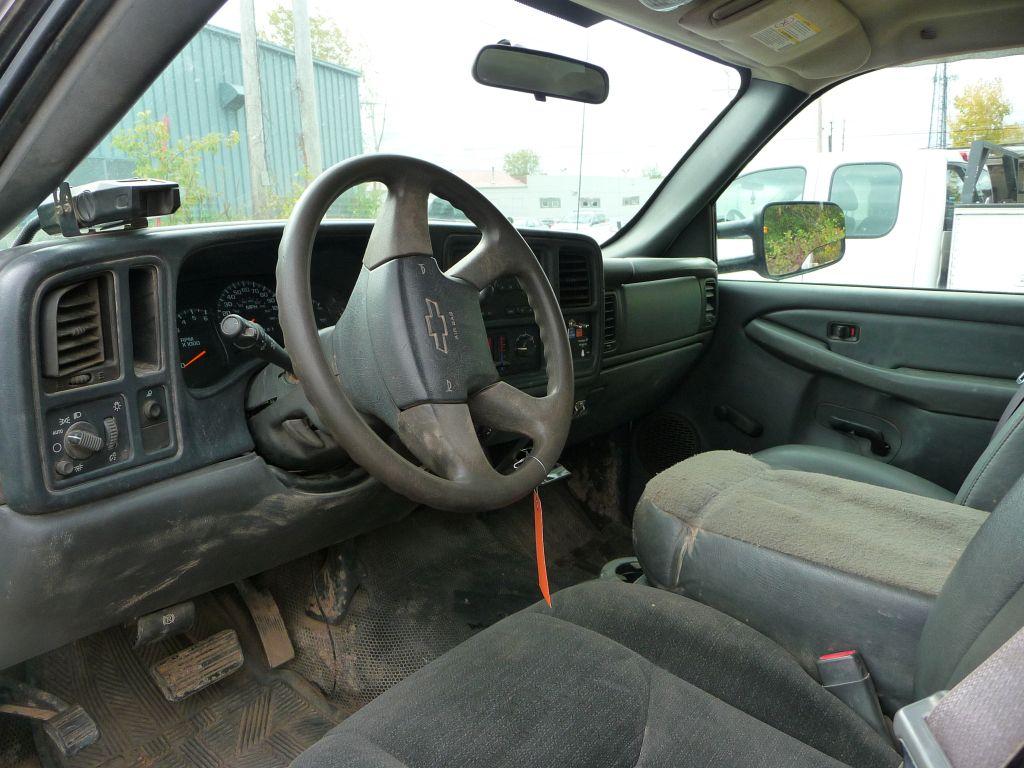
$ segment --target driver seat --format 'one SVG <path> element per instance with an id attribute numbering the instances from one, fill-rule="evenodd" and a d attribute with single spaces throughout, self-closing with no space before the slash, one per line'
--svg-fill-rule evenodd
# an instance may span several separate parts
<path id="1" fill-rule="evenodd" d="M 552 608 L 541 603 L 499 622 L 431 663 L 353 715 L 295 760 L 296 768 L 471 766 L 710 766 L 864 766 L 898 766 L 901 758 L 891 744 L 812 678 L 791 655 L 760 633 L 712 608 L 673 593 L 642 586 L 603 581 L 583 584 L 554 594 Z M 913 670 L 915 696 L 922 698 L 955 685 L 1024 626 L 1024 484 L 1021 480 L 986 519 L 951 572 L 927 617 Z"/>

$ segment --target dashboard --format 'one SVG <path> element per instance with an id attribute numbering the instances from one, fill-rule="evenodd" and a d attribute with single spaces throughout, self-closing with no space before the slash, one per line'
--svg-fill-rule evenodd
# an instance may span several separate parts
<path id="1" fill-rule="evenodd" d="M 257 448 L 253 424 L 270 411 L 250 408 L 262 362 L 228 350 L 217 335 L 217 322 L 229 311 L 257 321 L 280 341 L 274 276 L 282 226 L 280 221 L 107 232 L 17 247 L 0 254 L 0 321 L 12 343 L 0 345 L 0 397 L 10 415 L 0 447 L 0 580 L 5 586 L 0 625 L 11 629 L 0 649 L 0 669 L 144 612 L 153 611 L 397 520 L 414 508 L 348 460 L 320 475 L 287 470 Z M 710 338 L 714 324 L 715 264 L 707 258 L 607 260 L 592 239 L 578 235 L 526 230 L 525 236 L 559 297 L 574 364 L 574 418 L 570 441 L 605 433 L 643 414 L 672 392 Z M 481 310 L 495 368 L 504 379 L 531 393 L 544 389 L 543 350 L 529 303 L 515 280 L 500 280 L 481 293 Z M 337 321 L 358 275 L 371 226 L 357 222 L 324 222 L 312 252 L 311 287 L 317 321 L 326 327 Z M 431 225 L 432 250 L 445 269 L 473 249 L 479 237 L 469 225 Z"/>

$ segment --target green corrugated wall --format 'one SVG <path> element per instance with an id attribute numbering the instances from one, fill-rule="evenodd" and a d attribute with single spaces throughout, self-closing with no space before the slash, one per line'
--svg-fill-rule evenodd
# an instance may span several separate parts
<path id="1" fill-rule="evenodd" d="M 244 105 L 240 100 L 233 106 L 223 106 L 222 83 L 242 88 L 242 72 L 239 34 L 215 27 L 205 27 L 159 77 L 111 133 L 133 128 L 139 112 L 148 111 L 157 120 L 168 116 L 171 140 L 237 131 L 242 139 L 238 145 L 203 155 L 200 181 L 211 193 L 207 214 L 214 218 L 247 218 L 251 205 Z M 299 113 L 294 79 L 295 67 L 293 52 L 261 41 L 259 46 L 267 162 L 278 195 L 289 197 L 302 172 L 299 148 Z M 315 75 L 324 167 L 362 152 L 358 72 L 316 60 Z M 123 177 L 132 174 L 134 164 L 113 147 L 108 136 L 71 176 L 72 185 L 97 179 Z"/>

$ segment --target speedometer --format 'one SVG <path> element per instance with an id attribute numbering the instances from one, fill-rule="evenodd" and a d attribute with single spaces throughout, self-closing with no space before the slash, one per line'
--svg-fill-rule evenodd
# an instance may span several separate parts
<path id="1" fill-rule="evenodd" d="M 272 337 L 281 343 L 281 337 L 278 321 L 278 307 L 274 291 L 265 284 L 250 280 L 240 280 L 228 284 L 220 293 L 217 303 L 218 319 L 230 314 L 236 314 L 260 324 Z"/>

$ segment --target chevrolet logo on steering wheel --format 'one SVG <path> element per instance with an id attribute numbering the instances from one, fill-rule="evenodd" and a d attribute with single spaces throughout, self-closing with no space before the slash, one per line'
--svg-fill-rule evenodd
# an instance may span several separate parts
<path id="1" fill-rule="evenodd" d="M 424 316 L 426 323 L 428 333 L 433 339 L 436 349 L 444 354 L 448 354 L 448 326 L 447 321 L 437 302 L 429 298 L 425 300 L 427 308 L 427 314 Z"/>

